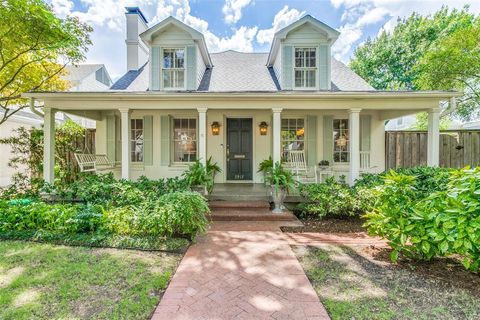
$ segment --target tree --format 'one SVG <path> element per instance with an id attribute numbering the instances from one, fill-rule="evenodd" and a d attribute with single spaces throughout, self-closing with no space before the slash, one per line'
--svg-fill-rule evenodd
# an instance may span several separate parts
<path id="1" fill-rule="evenodd" d="M 459 98 L 456 113 L 462 119 L 469 120 L 480 117 L 480 18 L 477 18 L 474 24 L 458 30 L 447 36 L 437 41 L 432 47 L 418 62 L 415 69 L 419 72 L 419 76 L 415 81 L 418 87 L 425 89 L 439 89 L 448 90 L 453 88 L 464 91 L 464 96 Z"/>
<path id="2" fill-rule="evenodd" d="M 64 68 L 68 64 L 76 64 L 84 60 L 87 48 L 91 43 L 89 35 L 92 30 L 88 25 L 82 23 L 76 18 L 68 17 L 62 20 L 56 17 L 49 6 L 40 0 L 2 0 L 0 4 L 0 112 L 0 125 L 11 116 L 27 106 L 27 100 L 21 97 L 22 93 L 30 91 L 48 91 L 65 90 L 70 84 L 66 81 L 61 79 L 61 75 L 65 72 Z"/>
<path id="3" fill-rule="evenodd" d="M 416 13 L 405 19 L 399 19 L 395 28 L 390 32 L 383 31 L 377 38 L 367 40 L 365 44 L 356 49 L 350 67 L 374 87 L 380 90 L 436 90 L 463 89 L 459 82 L 452 81 L 448 82 L 444 81 L 440 70 L 448 70 L 452 73 L 462 73 L 466 70 L 459 68 L 450 70 L 450 66 L 447 62 L 449 46 L 454 45 L 455 41 L 449 38 L 454 37 L 461 42 L 460 35 L 477 24 L 479 18 L 469 12 L 468 6 L 460 10 L 450 10 L 445 6 L 433 15 L 423 16 Z M 435 67 L 439 73 L 430 72 L 428 81 L 424 73 L 428 70 L 432 71 Z M 428 67 L 429 61 L 435 57 L 437 63 Z M 479 46 L 478 38 L 475 45 L 472 35 L 472 46 Z M 461 111 L 464 100 L 460 98 L 459 105 Z M 443 48 L 442 53 L 438 52 L 434 57 L 433 52 L 439 50 Z M 472 56 L 470 62 L 476 57 Z M 443 62 L 439 57 L 444 57 Z M 478 102 L 475 107 L 478 109 Z"/>

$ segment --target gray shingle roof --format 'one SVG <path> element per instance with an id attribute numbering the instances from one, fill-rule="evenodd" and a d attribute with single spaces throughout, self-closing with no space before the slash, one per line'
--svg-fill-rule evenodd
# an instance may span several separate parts
<path id="1" fill-rule="evenodd" d="M 66 80 L 73 82 L 80 81 L 89 75 L 93 73 L 102 67 L 103 67 L 103 64 L 82 64 L 77 66 L 69 65 L 64 68 L 67 70 L 68 74 L 63 77 Z"/>
<path id="2" fill-rule="evenodd" d="M 214 67 L 206 69 L 197 91 L 220 92 L 271 92 L 282 90 L 279 82 L 273 68 L 267 68 L 266 63 L 269 53 L 243 53 L 229 50 L 224 52 L 210 54 Z M 333 58 L 331 60 L 331 79 L 333 91 L 370 91 L 375 90 L 369 84 L 344 64 Z M 148 69 L 149 65 L 147 63 L 138 70 L 133 70 L 129 71 L 116 82 L 110 89 L 114 90 L 144 91 L 148 90 Z"/>
<path id="3" fill-rule="evenodd" d="M 130 70 L 120 78 L 112 85 L 110 89 L 115 90 L 127 90 L 129 87 L 137 78 L 143 71 L 147 63 L 145 63 L 140 69 L 136 70 Z"/>

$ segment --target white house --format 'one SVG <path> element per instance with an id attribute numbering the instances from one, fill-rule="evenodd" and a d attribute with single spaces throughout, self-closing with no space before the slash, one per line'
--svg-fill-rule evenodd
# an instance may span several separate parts
<path id="1" fill-rule="evenodd" d="M 67 74 L 63 78 L 69 81 L 71 85 L 70 91 L 108 90 L 112 84 L 110 77 L 107 70 L 103 64 L 84 64 L 75 66 L 66 66 Z M 43 118 L 40 112 L 35 113 L 31 110 L 27 108 L 17 112 L 13 115 L 4 123 L 0 127 L 0 138 L 4 138 L 12 136 L 15 130 L 21 127 L 31 128 L 32 127 L 37 128 L 41 126 L 43 122 Z M 14 173 L 8 165 L 10 157 L 11 151 L 9 146 L 0 144 L 0 149 L 2 154 L 7 156 L 0 157 L 0 187 L 8 186 L 12 182 L 11 178 Z M 55 115 L 56 122 L 61 123 L 70 118 L 85 128 L 95 128 L 95 121 L 74 115 L 67 115 L 60 112 Z"/>
<path id="2" fill-rule="evenodd" d="M 30 93 L 24 95 L 43 102 L 45 106 L 45 180 L 51 182 L 53 178 L 54 116 L 58 110 L 97 120 L 96 150 L 118 164 L 114 171 L 120 178 L 135 179 L 142 175 L 152 178 L 176 176 L 183 172 L 189 163 L 197 159 L 203 162 L 210 157 L 222 167 L 222 173 L 216 176 L 216 182 L 262 182 L 262 176 L 257 171 L 260 162 L 270 156 L 276 161 L 283 160 L 291 150 L 304 150 L 309 165 L 314 166 L 321 160 L 328 160 L 333 170 L 339 174 L 346 174 L 352 182 L 362 170 L 381 171 L 385 169 L 385 147 L 384 126 L 385 120 L 425 111 L 429 113 L 428 165 L 438 165 L 439 141 L 439 102 L 460 94 L 448 91 L 377 91 L 345 65 L 331 56 L 331 47 L 340 35 L 338 31 L 308 15 L 277 32 L 268 53 L 245 53 L 232 51 L 209 53 L 203 34 L 172 17 L 150 27 L 138 7 L 129 7 L 126 12 L 127 28 L 127 72 L 107 91 Z"/>

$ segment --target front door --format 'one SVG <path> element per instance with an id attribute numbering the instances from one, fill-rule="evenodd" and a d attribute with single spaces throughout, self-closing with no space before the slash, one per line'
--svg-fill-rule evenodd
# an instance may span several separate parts
<path id="1" fill-rule="evenodd" d="M 227 121 L 227 148 L 226 152 L 227 162 L 227 180 L 252 180 L 253 172 L 252 141 L 252 118 L 229 118 Z"/>

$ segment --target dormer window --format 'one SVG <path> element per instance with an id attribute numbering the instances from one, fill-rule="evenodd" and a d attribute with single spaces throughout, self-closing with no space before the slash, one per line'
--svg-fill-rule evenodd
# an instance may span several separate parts
<path id="1" fill-rule="evenodd" d="M 184 48 L 171 48 L 165 49 L 164 47 L 163 52 L 163 62 L 162 69 L 163 89 L 185 89 L 185 52 Z"/>
<path id="2" fill-rule="evenodd" d="M 295 78 L 294 81 L 296 89 L 312 89 L 316 87 L 316 76 L 317 72 L 316 53 L 316 48 L 295 48 L 295 52 L 294 73 Z"/>

